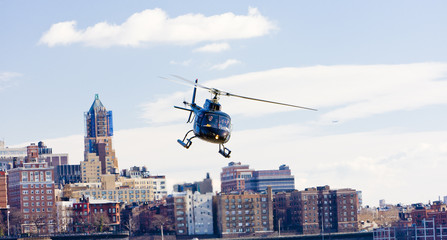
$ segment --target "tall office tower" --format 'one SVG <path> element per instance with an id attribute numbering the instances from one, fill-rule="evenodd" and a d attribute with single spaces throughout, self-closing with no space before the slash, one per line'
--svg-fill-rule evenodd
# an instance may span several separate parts
<path id="1" fill-rule="evenodd" d="M 86 127 L 84 143 L 85 148 L 84 155 L 84 162 L 81 162 L 82 172 L 82 182 L 100 182 L 100 174 L 107 174 L 109 173 L 114 174 L 118 173 L 118 162 L 115 156 L 115 152 L 112 146 L 113 127 L 112 116 L 112 111 L 108 111 L 101 102 L 98 95 L 96 93 L 95 99 L 89 111 L 85 113 L 85 127 Z"/>
<path id="2" fill-rule="evenodd" d="M 253 169 L 249 169 L 249 165 L 241 165 L 241 163 L 230 162 L 227 166 L 222 168 L 221 177 L 221 192 L 226 193 L 237 191 L 241 191 L 245 190 L 245 180 L 251 178 L 254 170 Z"/>

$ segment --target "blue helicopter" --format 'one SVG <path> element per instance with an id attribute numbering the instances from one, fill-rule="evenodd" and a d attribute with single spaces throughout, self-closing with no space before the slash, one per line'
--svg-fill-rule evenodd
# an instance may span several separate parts
<path id="1" fill-rule="evenodd" d="M 188 131 L 182 140 L 178 139 L 177 142 L 185 148 L 187 149 L 191 146 L 192 142 L 191 140 L 196 137 L 205 141 L 212 143 L 219 144 L 219 153 L 226 158 L 229 158 L 231 151 L 223 145 L 230 140 L 232 127 L 231 122 L 231 117 L 226 113 L 221 111 L 221 105 L 218 101 L 220 96 L 227 96 L 268 103 L 286 106 L 316 111 L 318 110 L 316 109 L 283 103 L 260 99 L 238 95 L 212 88 L 207 87 L 198 83 L 198 79 L 192 81 L 176 75 L 172 75 L 174 77 L 194 86 L 193 94 L 191 103 L 184 101 L 182 103 L 190 108 L 175 106 L 173 107 L 190 112 L 187 123 L 193 122 L 193 129 Z M 213 95 L 212 99 L 208 99 L 207 98 L 202 108 L 195 103 L 196 93 L 198 87 L 209 91 Z M 194 136 L 188 138 L 188 135 L 193 132 Z M 192 121 L 192 115 L 194 112 L 194 118 Z"/>

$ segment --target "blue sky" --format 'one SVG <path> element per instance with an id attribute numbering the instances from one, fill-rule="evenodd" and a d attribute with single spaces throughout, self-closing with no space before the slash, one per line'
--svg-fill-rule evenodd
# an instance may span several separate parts
<path id="1" fill-rule="evenodd" d="M 191 126 L 185 123 L 188 115 L 171 107 L 191 98 L 192 88 L 158 78 L 174 73 L 189 79 L 198 78 L 202 84 L 238 94 L 318 108 L 318 113 L 222 97 L 223 110 L 231 115 L 234 131 L 228 146 L 233 152 L 231 161 L 239 161 L 259 170 L 276 168 L 283 163 L 291 166 L 298 189 L 326 184 L 335 188 L 348 187 L 362 190 L 365 204 L 377 205 L 380 198 L 392 203 L 429 202 L 447 194 L 438 186 L 443 182 L 447 156 L 446 114 L 447 88 L 446 1 L 238 1 L 215 2 L 203 1 L 71 1 L 0 1 L 0 96 L 2 123 L 0 127 L 0 137 L 9 146 L 23 146 L 43 139 L 56 152 L 68 152 L 72 164 L 83 160 L 83 113 L 88 110 L 97 92 L 105 106 L 114 113 L 115 147 L 121 168 L 144 164 L 154 173 L 166 175 L 171 184 L 186 181 L 199 181 L 209 171 L 218 189 L 220 169 L 229 162 L 218 154 L 216 145 L 195 141 L 188 151 L 176 143 Z M 198 91 L 199 103 L 209 96 L 208 92 Z"/>

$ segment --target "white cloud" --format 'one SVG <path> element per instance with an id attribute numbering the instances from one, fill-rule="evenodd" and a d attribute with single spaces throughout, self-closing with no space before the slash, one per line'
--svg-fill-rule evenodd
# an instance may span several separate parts
<path id="1" fill-rule="evenodd" d="M 197 52 L 207 52 L 216 53 L 228 50 L 230 49 L 230 45 L 227 43 L 211 43 L 213 44 L 208 44 L 202 47 L 198 48 L 193 51 Z"/>
<path id="2" fill-rule="evenodd" d="M 247 15 L 236 15 L 230 12 L 211 16 L 205 16 L 201 14 L 188 14 L 179 16 L 171 19 L 166 12 L 161 9 L 157 8 L 155 9 L 150 9 L 131 15 L 122 25 L 105 22 L 98 23 L 85 29 L 76 29 L 76 21 L 60 22 L 52 25 L 48 31 L 41 36 L 40 43 L 50 46 L 65 45 L 79 43 L 96 47 L 127 46 L 138 47 L 148 43 L 168 44 L 193 44 L 208 41 L 216 41 L 236 39 L 244 39 L 262 36 L 268 34 L 277 27 L 274 24 L 260 13 L 256 8 L 250 8 Z"/>
<path id="3" fill-rule="evenodd" d="M 0 72 L 0 90 L 4 89 L 11 86 L 13 84 L 13 80 L 18 77 L 22 76 L 22 74 L 13 72 Z"/>
<path id="4" fill-rule="evenodd" d="M 211 68 L 210 66 L 210 70 L 224 70 L 233 65 L 239 64 L 242 63 L 238 60 L 234 59 L 230 59 L 226 60 L 224 63 L 213 65 Z"/>

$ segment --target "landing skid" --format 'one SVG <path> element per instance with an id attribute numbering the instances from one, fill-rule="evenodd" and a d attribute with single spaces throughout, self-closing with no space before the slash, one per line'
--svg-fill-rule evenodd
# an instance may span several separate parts
<path id="1" fill-rule="evenodd" d="M 193 131 L 194 130 L 191 130 L 187 132 L 184 137 L 183 140 L 178 139 L 177 142 L 185 148 L 187 149 L 191 146 L 192 142 L 191 140 L 196 136 L 194 136 L 188 139 L 187 136 L 189 133 Z M 186 143 L 185 141 L 186 139 Z"/>
<path id="2" fill-rule="evenodd" d="M 231 150 L 230 150 L 223 145 L 224 144 L 219 144 L 219 153 L 225 157 L 226 158 L 230 158 L 230 156 Z"/>

